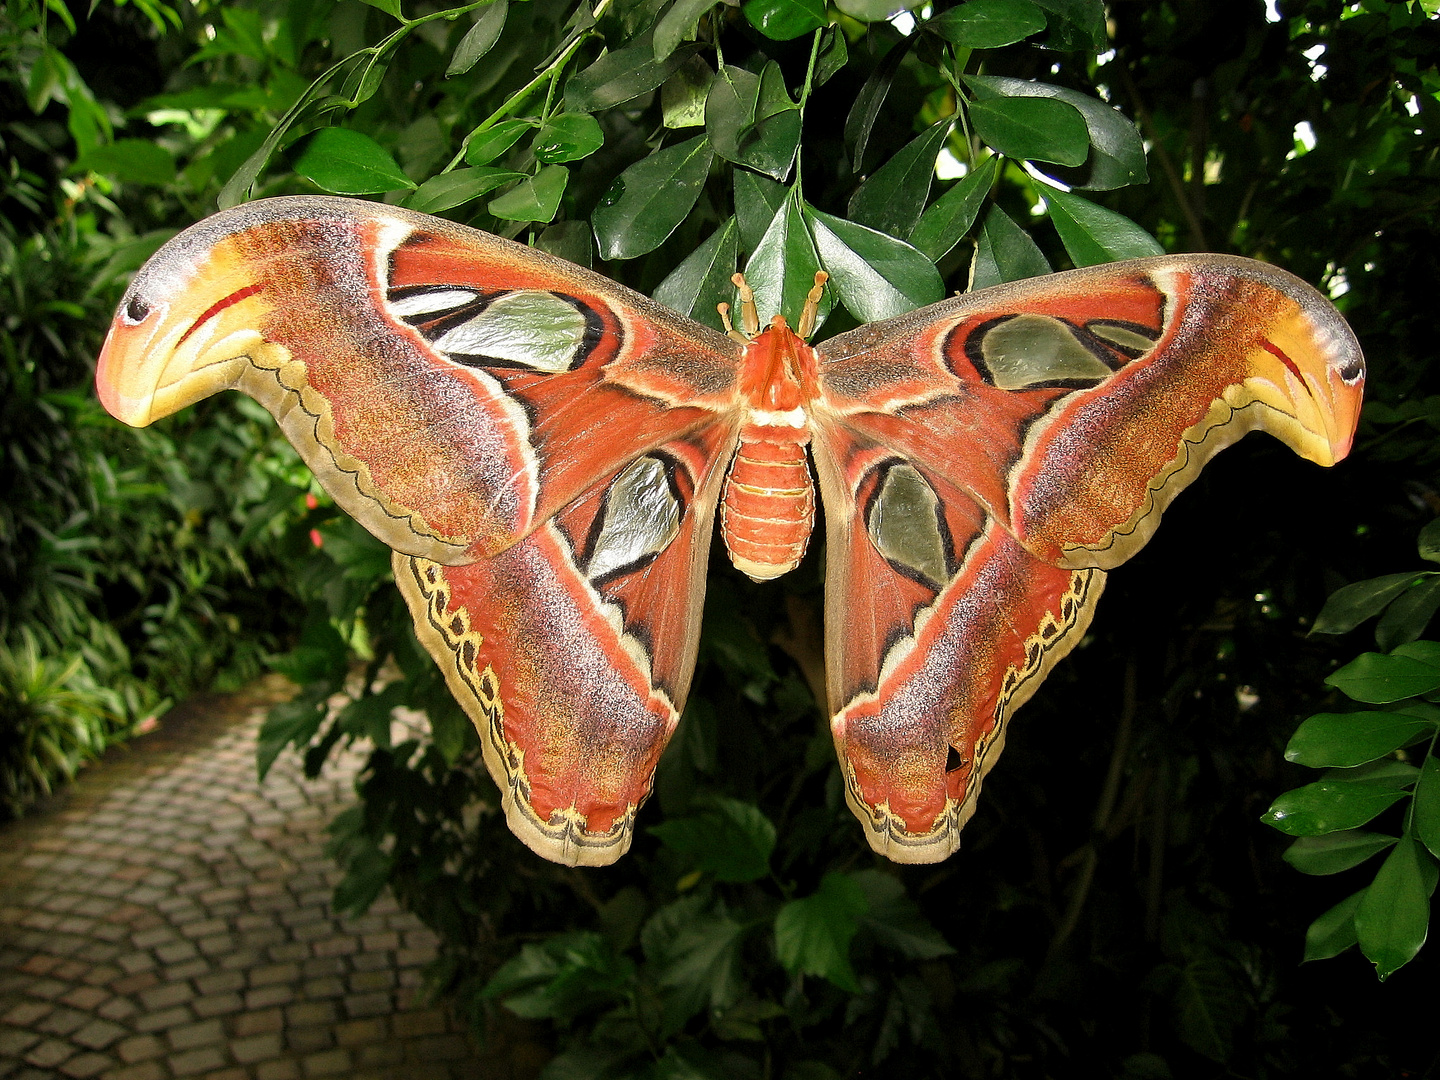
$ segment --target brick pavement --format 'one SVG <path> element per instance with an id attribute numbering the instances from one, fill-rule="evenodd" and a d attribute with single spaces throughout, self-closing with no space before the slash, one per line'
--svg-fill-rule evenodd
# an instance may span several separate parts
<path id="1" fill-rule="evenodd" d="M 158 732 L 111 753 L 36 816 L 0 828 L 0 1079 L 17 1080 L 63 1077 L 135 1080 L 205 1077 L 215 1080 L 285 1080 L 324 1076 L 429 1078 L 534 1076 L 537 1048 L 481 1058 L 444 1007 L 426 1002 L 420 970 L 435 955 L 435 937 L 386 895 L 362 918 L 344 921 L 328 909 L 338 870 L 323 853 L 326 823 L 351 799 L 361 754 L 345 754 L 314 781 L 304 780 L 294 754 L 282 754 L 262 787 L 255 782 L 254 736 L 278 688 L 271 682 L 242 699 L 211 697 L 175 710 Z"/>

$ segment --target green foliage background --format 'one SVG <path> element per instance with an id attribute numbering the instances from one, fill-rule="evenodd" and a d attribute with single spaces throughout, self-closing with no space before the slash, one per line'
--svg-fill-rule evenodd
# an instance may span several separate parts
<path id="1" fill-rule="evenodd" d="M 541 1045 L 546 1077 L 1241 1076 L 1421 1071 L 1432 1059 L 1425 952 L 1439 788 L 1436 645 L 1421 638 L 1440 592 L 1414 567 L 1414 538 L 1440 508 L 1434 477 L 1440 398 L 1430 362 L 1436 263 L 1438 56 L 1434 3 L 968 0 L 889 19 L 898 5 L 866 0 L 531 0 L 450 7 L 378 0 L 96 4 L 11 0 L 0 10 L 0 767 L 12 813 L 109 741 L 195 687 L 246 678 L 265 656 L 303 688 L 265 726 L 259 764 L 293 747 L 317 770 L 346 741 L 370 740 L 360 802 L 334 824 L 334 851 L 348 872 L 336 902 L 359 911 L 386 886 L 443 935 L 435 974 L 481 1033 Z M 875 860 L 845 806 L 817 690 L 820 550 L 783 583 L 755 587 L 717 560 L 692 704 L 662 766 L 640 838 L 621 864 L 600 872 L 543 864 L 514 841 L 471 731 L 415 642 L 383 550 L 335 514 L 256 407 L 221 399 L 134 434 L 104 419 L 87 388 L 91 358 L 127 274 L 177 229 L 220 206 L 260 195 L 320 190 L 383 197 L 533 242 L 709 321 L 736 264 L 762 295 L 762 309 L 792 312 L 822 264 L 840 301 L 821 332 L 882 317 L 960 288 L 1157 250 L 1227 250 L 1272 260 L 1329 290 L 1352 322 L 1372 362 L 1369 401 L 1353 458 L 1331 473 L 1255 439 L 1214 461 L 1142 554 L 1114 576 L 1086 642 L 1021 714 L 960 853 L 937 867 L 901 868 Z M 1377 659 L 1339 664 L 1368 643 L 1306 636 L 1327 592 L 1384 573 L 1338 596 L 1316 630 L 1345 634 L 1379 614 Z M 940 152 L 966 167 L 963 178 L 936 180 Z M 1330 770 L 1314 785 L 1284 761 Z"/>

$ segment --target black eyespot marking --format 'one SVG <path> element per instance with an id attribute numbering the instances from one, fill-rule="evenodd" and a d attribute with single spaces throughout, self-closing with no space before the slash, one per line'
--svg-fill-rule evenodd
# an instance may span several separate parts
<path id="1" fill-rule="evenodd" d="M 144 321 L 152 311 L 150 307 L 139 295 L 132 295 L 125 305 L 123 311 L 123 316 L 126 322 L 132 325 L 136 325 Z"/>

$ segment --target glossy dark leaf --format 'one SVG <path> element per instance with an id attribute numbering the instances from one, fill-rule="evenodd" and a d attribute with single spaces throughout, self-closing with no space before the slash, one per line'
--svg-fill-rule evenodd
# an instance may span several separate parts
<path id="1" fill-rule="evenodd" d="M 490 213 L 499 218 L 518 221 L 548 222 L 554 218 L 568 181 L 569 172 L 561 165 L 546 165 L 534 176 L 526 179 L 510 191 L 492 200 L 488 206 Z"/>
<path id="2" fill-rule="evenodd" d="M 834 75 L 844 68 L 848 60 L 848 46 L 845 34 L 839 27 L 831 26 L 824 33 L 817 61 L 814 82 L 815 87 L 823 86 Z"/>
<path id="3" fill-rule="evenodd" d="M 944 284 L 932 262 L 911 246 L 886 234 L 815 210 L 806 206 L 804 211 L 821 265 L 830 274 L 830 283 L 848 310 L 861 322 L 880 321 L 938 301 L 945 295 Z"/>
<path id="4" fill-rule="evenodd" d="M 1423 643 L 1413 642 L 1388 655 L 1370 652 L 1364 653 L 1326 678 L 1325 682 L 1357 701 L 1375 704 L 1389 703 L 1429 693 L 1440 688 L 1440 665 L 1401 654 L 1401 650 Z"/>
<path id="5" fill-rule="evenodd" d="M 1112 261 L 1147 257 L 1164 254 L 1164 249 L 1155 238 L 1128 218 L 1076 195 L 1046 188 L 1043 193 L 1051 213 L 1051 217 L 1072 260 L 1077 267 L 1095 265 Z"/>
<path id="6" fill-rule="evenodd" d="M 592 267 L 594 262 L 593 233 L 589 222 L 572 220 L 557 222 L 546 227 L 534 241 L 534 247 L 578 265 Z"/>
<path id="7" fill-rule="evenodd" d="M 472 136 L 466 144 L 465 159 L 468 165 L 485 165 L 499 157 L 512 147 L 520 138 L 533 129 L 533 125 L 525 121 L 517 120 L 508 120 L 500 122 L 480 133 Z"/>
<path id="8" fill-rule="evenodd" d="M 647 43 L 607 53 L 588 68 L 569 79 L 565 89 L 565 111 L 580 112 L 595 112 L 621 104 L 658 88 L 693 53 L 694 47 L 688 45 L 677 48 L 663 60 L 657 60 L 651 45 Z"/>
<path id="9" fill-rule="evenodd" d="M 665 61 L 684 40 L 693 33 L 700 18 L 715 4 L 717 0 L 677 0 L 657 22 L 652 37 L 653 56 L 656 61 Z"/>
<path id="10" fill-rule="evenodd" d="M 1327 959 L 1338 955 L 1357 943 L 1354 916 L 1366 892 L 1361 890 L 1342 901 L 1316 919 L 1307 930 L 1303 961 Z"/>
<path id="11" fill-rule="evenodd" d="M 1286 760 L 1313 767 L 1350 767 L 1380 758 L 1433 734 L 1437 727 L 1435 723 L 1393 712 L 1318 713 L 1302 723 L 1290 740 L 1285 753 Z"/>
<path id="12" fill-rule="evenodd" d="M 447 78 L 468 72 L 495 44 L 503 30 L 508 10 L 508 0 L 492 0 L 492 2 L 479 10 L 475 17 L 475 22 L 462 38 L 455 50 L 445 72 Z"/>
<path id="13" fill-rule="evenodd" d="M 799 315 L 821 265 L 796 197 L 792 191 L 775 216 L 747 262 L 744 273 L 755 295 L 762 326 L 773 314 L 783 314 L 793 323 Z M 831 310 L 831 292 L 826 290 L 818 311 L 817 330 Z"/>
<path id="14" fill-rule="evenodd" d="M 1377 644 L 1382 651 L 1389 651 L 1417 639 L 1423 634 L 1440 605 L 1440 574 L 1428 574 L 1393 600 L 1378 622 L 1375 631 Z"/>
<path id="15" fill-rule="evenodd" d="M 716 153 L 726 160 L 743 165 L 781 181 L 787 176 L 799 145 L 800 113 L 786 91 L 780 68 L 772 61 L 756 76 L 737 68 L 726 66 L 717 74 L 706 102 L 706 128 Z"/>
<path id="16" fill-rule="evenodd" d="M 767 37 L 779 41 L 787 41 L 812 32 L 826 25 L 824 0 L 744 0 L 742 10 L 749 23 Z"/>
<path id="17" fill-rule="evenodd" d="M 991 156 L 982 162 L 925 210 L 909 237 L 910 243 L 937 264 L 972 227 L 995 180 L 999 159 Z"/>
<path id="18" fill-rule="evenodd" d="M 962 5 L 941 13 L 924 24 L 926 29 L 938 34 L 952 44 L 964 48 L 979 49 L 1000 47 L 1018 42 L 1046 27 L 1046 16 L 1032 0 L 969 0 Z"/>
<path id="19" fill-rule="evenodd" d="M 971 272 L 970 292 L 994 285 L 1049 273 L 1051 269 L 1043 254 L 1025 231 L 1019 228 L 999 206 L 992 206 L 986 213 L 977 245 L 977 249 Z"/>
<path id="20" fill-rule="evenodd" d="M 730 217 L 718 228 L 655 289 L 654 298 L 677 312 L 717 329 L 722 329 L 716 306 L 722 302 L 733 303 L 734 289 L 731 279 L 737 268 L 738 250 L 738 227 L 735 217 Z"/>
<path id="21" fill-rule="evenodd" d="M 1321 836 L 1303 836 L 1296 840 L 1282 855 L 1286 862 L 1301 872 L 1312 875 L 1328 875 L 1344 871 L 1362 863 L 1377 853 L 1396 843 L 1397 837 L 1361 830 L 1346 830 Z"/>
<path id="22" fill-rule="evenodd" d="M 1084 162 L 1088 153 L 1088 131 L 1083 118 L 1075 108 L 1067 103 L 1051 99 L 1035 98 L 1000 98 L 971 102 L 968 112 L 977 135 L 997 152 L 1013 158 L 1075 166 Z"/>
<path id="23" fill-rule="evenodd" d="M 786 198 L 788 190 L 783 184 L 751 171 L 742 169 L 733 171 L 734 202 L 742 250 L 754 251 Z"/>
<path id="24" fill-rule="evenodd" d="M 1427 750 L 1427 754 L 1422 764 L 1414 795 L 1412 827 L 1415 836 L 1435 857 L 1440 858 L 1440 761 Z"/>
<path id="25" fill-rule="evenodd" d="M 1089 153 L 1083 165 L 1073 169 L 1047 164 L 1044 171 L 1056 177 L 1073 189 L 1106 190 L 1145 182 L 1147 175 L 1144 145 L 1138 130 L 1132 122 L 1116 109 L 1092 96 L 1045 83 L 999 76 L 966 76 L 965 82 L 975 93 L 978 100 L 990 100 L 996 97 L 1035 97 L 1063 101 L 1078 110 L 1085 121 L 1090 145 Z"/>
<path id="26" fill-rule="evenodd" d="M 859 921 L 868 911 L 868 903 L 862 887 L 847 875 L 831 872 L 825 875 L 815 893 L 802 899 L 789 901 L 780 909 L 775 921 L 776 951 L 782 965 L 793 974 L 817 975 L 852 993 L 859 992 L 859 984 L 849 958 L 849 946 L 859 927 Z"/>
<path id="27" fill-rule="evenodd" d="M 951 124 L 947 118 L 935 124 L 905 146 L 861 184 L 849 201 L 847 213 L 852 220 L 895 237 L 906 237 L 918 221 L 928 199 L 937 157 L 946 140 Z"/>
<path id="28" fill-rule="evenodd" d="M 544 163 L 560 163 L 583 159 L 598 150 L 604 144 L 604 136 L 599 124 L 594 117 L 586 113 L 562 113 L 551 117 L 542 125 L 533 142 L 533 151 L 537 159 Z"/>
<path id="29" fill-rule="evenodd" d="M 640 940 L 657 982 L 668 992 L 667 1013 L 671 1030 L 678 1030 L 689 1018 L 706 1009 L 721 1011 L 734 1004 L 745 990 L 740 953 L 747 927 L 735 919 L 709 910 L 700 897 L 686 897 L 661 909 L 646 923 Z"/>
<path id="30" fill-rule="evenodd" d="M 1357 828 L 1366 823 L 1405 796 L 1405 792 L 1363 783 L 1344 781 L 1319 781 L 1285 793 L 1278 798 L 1260 820 L 1291 836 L 1317 835 Z"/>
<path id="31" fill-rule="evenodd" d="M 1420 574 L 1410 572 L 1387 575 L 1354 583 L 1338 590 L 1330 595 L 1311 629 L 1311 633 L 1339 634 L 1347 632 L 1365 620 L 1380 613 L 1391 602 L 1420 578 Z"/>
<path id="32" fill-rule="evenodd" d="M 1107 40 L 1103 0 L 1035 0 L 1036 4 L 1047 12 L 1050 31 L 1046 44 L 1055 50 L 1099 52 L 1106 48 Z"/>
<path id="33" fill-rule="evenodd" d="M 417 186 L 405 175 L 389 152 L 364 133 L 348 129 L 332 127 L 322 129 L 313 136 L 305 150 L 294 163 L 294 171 L 328 192 L 353 195 L 382 193 L 403 188 L 413 189 Z"/>
<path id="34" fill-rule="evenodd" d="M 407 207 L 423 213 L 437 214 L 468 202 L 519 178 L 525 174 L 489 167 L 459 169 L 431 177 L 403 201 Z"/>
<path id="35" fill-rule="evenodd" d="M 1361 950 L 1375 966 L 1377 975 L 1382 981 L 1414 957 L 1427 939 L 1431 897 L 1435 887 L 1437 874 L 1434 859 L 1408 834 L 1399 840 L 1367 889 L 1354 915 L 1355 930 Z"/>
<path id="36" fill-rule="evenodd" d="M 900 66 L 908 52 L 908 41 L 893 46 L 880 60 L 856 96 L 847 117 L 844 129 L 844 141 L 851 149 L 852 169 L 858 174 L 861 170 L 871 134 Z"/>
<path id="37" fill-rule="evenodd" d="M 606 260 L 633 258 L 653 250 L 664 242 L 689 213 L 699 196 L 714 156 L 706 137 L 701 135 L 654 153 L 631 166 L 617 177 L 593 213 L 592 218 L 601 258 Z"/>

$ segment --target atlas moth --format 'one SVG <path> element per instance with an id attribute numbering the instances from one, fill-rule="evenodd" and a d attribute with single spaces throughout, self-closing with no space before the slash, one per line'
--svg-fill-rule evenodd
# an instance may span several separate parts
<path id="1" fill-rule="evenodd" d="M 1255 428 L 1269 431 L 1307 459 L 1329 466 L 1350 449 L 1365 372 L 1359 345 L 1333 306 L 1301 280 L 1263 263 L 1219 255 L 1175 255 L 1099 266 L 988 288 L 807 345 L 819 282 L 794 333 L 779 312 L 766 327 L 742 290 L 739 329 L 722 335 L 590 271 L 502 238 L 399 208 L 328 197 L 287 197 L 245 204 L 200 222 L 161 247 L 124 295 L 98 365 L 98 394 L 116 418 L 142 426 L 222 389 L 240 389 L 267 407 L 336 502 L 393 549 L 394 574 L 423 641 L 476 726 L 512 830 L 539 855 L 565 864 L 609 864 L 627 849 L 661 753 L 678 724 L 694 669 L 711 535 L 717 512 L 731 560 L 753 578 L 774 577 L 798 563 L 812 527 L 817 482 L 825 515 L 826 673 L 831 725 L 849 802 L 874 850 L 899 862 L 935 862 L 950 855 L 1002 748 L 1009 718 L 1085 632 L 1107 573 L 1147 543 L 1168 503 L 1215 453 Z"/>

